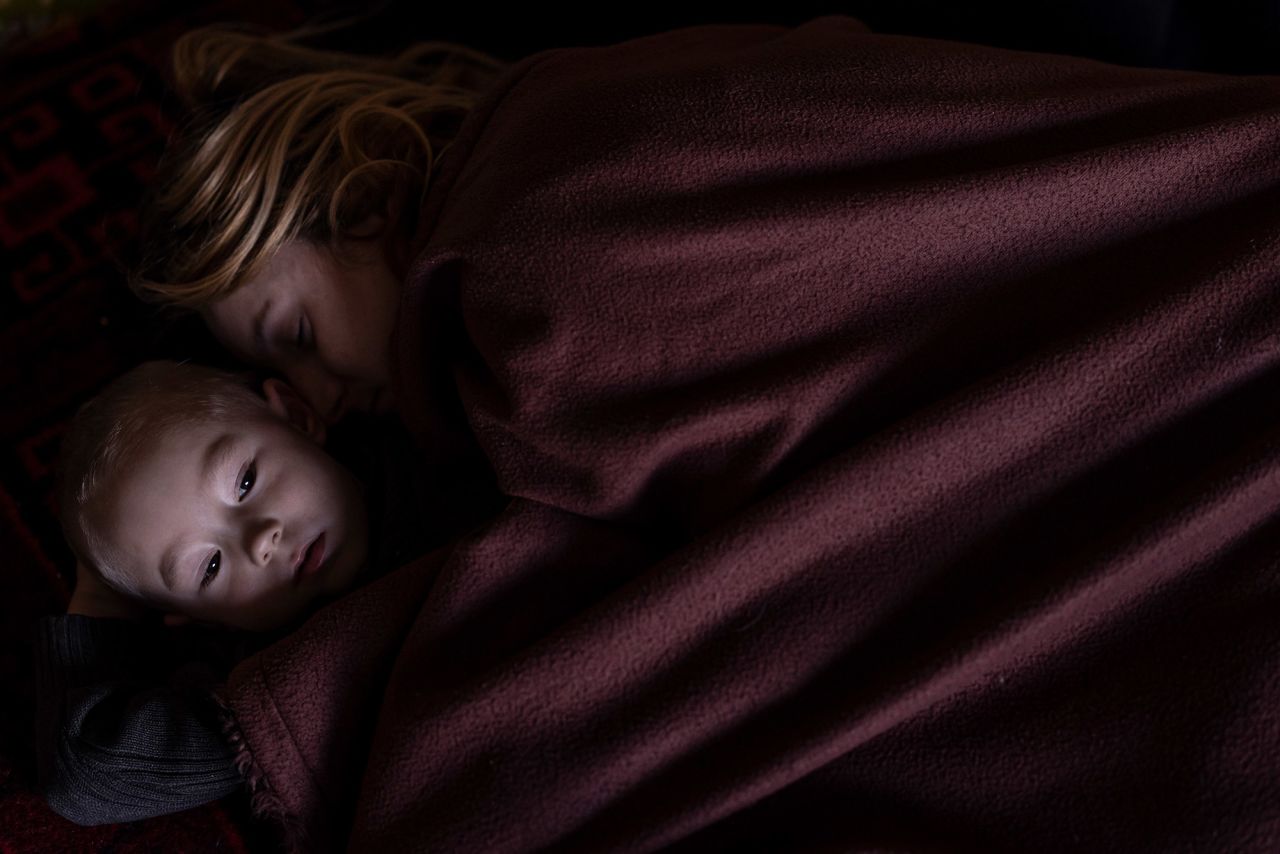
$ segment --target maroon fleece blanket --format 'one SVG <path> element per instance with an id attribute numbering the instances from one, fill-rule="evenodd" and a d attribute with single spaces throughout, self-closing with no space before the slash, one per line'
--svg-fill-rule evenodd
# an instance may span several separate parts
<path id="1" fill-rule="evenodd" d="M 1132 69 L 1088 61 L 869 33 L 848 17 L 823 17 L 799 27 L 700 26 L 601 48 L 556 49 L 522 60 L 477 109 L 437 165 L 396 338 L 401 408 L 426 445 L 445 457 L 474 441 L 513 500 L 503 514 L 446 549 L 356 591 L 236 670 L 226 692 L 259 801 L 317 844 L 359 851 L 1066 851 L 1280 851 L 1280 79 Z"/>

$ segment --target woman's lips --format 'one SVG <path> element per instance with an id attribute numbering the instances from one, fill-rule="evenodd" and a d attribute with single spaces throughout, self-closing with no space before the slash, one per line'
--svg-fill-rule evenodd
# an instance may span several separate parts
<path id="1" fill-rule="evenodd" d="M 325 545 L 326 535 L 322 532 L 307 548 L 303 555 L 302 560 L 295 573 L 294 584 L 299 584 L 307 578 L 317 573 L 320 568 L 325 557 Z"/>

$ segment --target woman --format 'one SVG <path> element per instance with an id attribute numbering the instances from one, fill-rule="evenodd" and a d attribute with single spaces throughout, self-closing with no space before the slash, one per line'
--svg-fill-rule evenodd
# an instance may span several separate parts
<path id="1" fill-rule="evenodd" d="M 378 349 L 389 336 L 399 275 L 403 275 L 408 238 L 435 159 L 456 132 L 456 123 L 504 63 L 461 46 L 423 43 L 390 60 L 303 49 L 282 37 L 259 37 L 228 30 L 204 29 L 187 34 L 174 46 L 175 89 L 193 111 L 182 141 L 166 155 L 144 227 L 145 258 L 133 280 L 140 294 L 206 310 L 206 317 L 234 351 L 288 373 L 320 411 L 336 417 L 347 408 L 370 409 L 371 398 L 387 386 L 388 361 Z M 272 315 L 240 315 L 240 299 L 227 299 L 235 290 L 269 281 L 293 301 L 299 280 L 320 293 L 285 316 L 280 298 Z M 344 265 L 329 251 L 339 245 L 351 252 Z"/>

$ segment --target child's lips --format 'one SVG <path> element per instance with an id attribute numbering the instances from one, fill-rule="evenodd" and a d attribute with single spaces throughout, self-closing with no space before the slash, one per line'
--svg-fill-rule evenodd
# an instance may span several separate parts
<path id="1" fill-rule="evenodd" d="M 296 587 L 305 579 L 317 573 L 322 564 L 325 557 L 325 544 L 326 536 L 323 531 L 316 539 L 311 542 L 301 556 L 298 564 L 295 568 L 293 582 Z"/>

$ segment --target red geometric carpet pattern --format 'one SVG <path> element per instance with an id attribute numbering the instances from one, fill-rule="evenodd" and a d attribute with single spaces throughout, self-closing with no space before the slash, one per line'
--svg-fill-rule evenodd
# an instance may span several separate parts
<path id="1" fill-rule="evenodd" d="M 137 234 L 135 208 L 178 115 L 164 84 L 168 49 L 177 35 L 195 25 L 232 19 L 285 28 L 303 20 L 297 4 L 219 0 L 196 5 L 150 1 L 110 4 L 103 12 L 47 34 L 0 60 L 0 254 L 6 276 L 0 291 L 0 555 L 0 680 L 9 701 L 0 705 L 0 853 L 43 851 L 270 851 L 275 846 L 269 830 L 252 821 L 237 797 L 180 814 L 126 825 L 81 828 L 54 814 L 34 791 L 35 763 L 32 742 L 34 706 L 29 627 L 36 616 L 65 611 L 73 565 L 53 515 L 51 466 L 67 423 L 78 404 L 122 370 L 157 349 L 158 328 L 172 335 L 200 334 L 195 328 L 162 325 L 126 289 L 122 265 Z"/>

